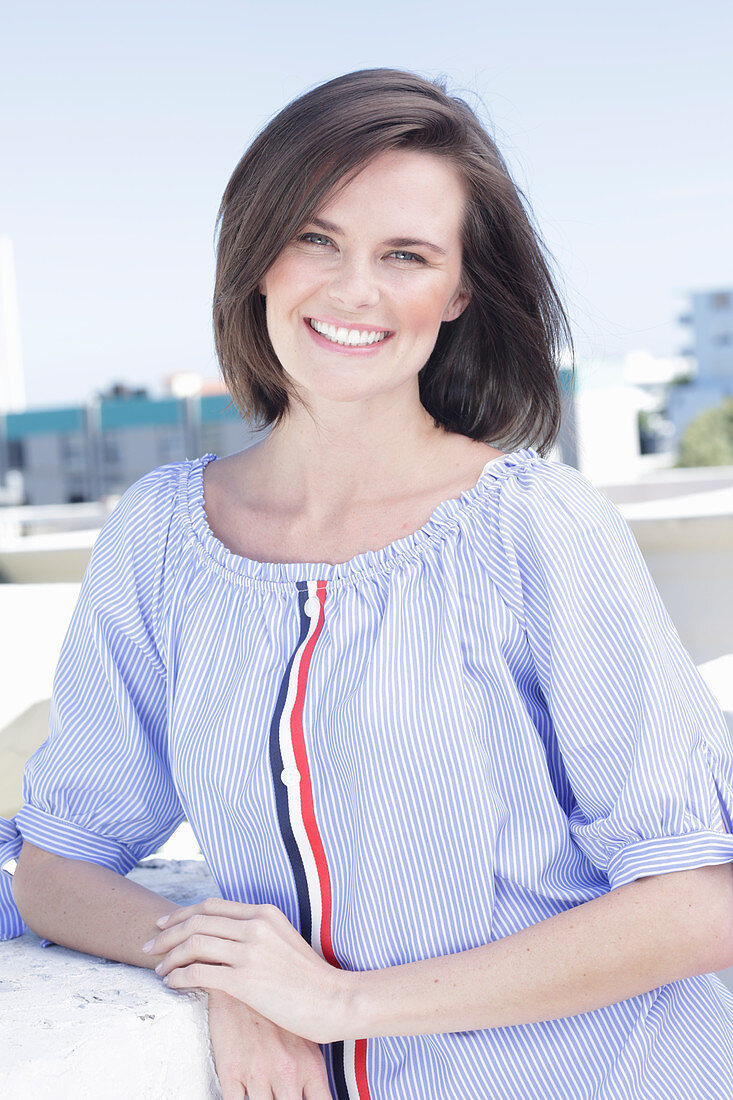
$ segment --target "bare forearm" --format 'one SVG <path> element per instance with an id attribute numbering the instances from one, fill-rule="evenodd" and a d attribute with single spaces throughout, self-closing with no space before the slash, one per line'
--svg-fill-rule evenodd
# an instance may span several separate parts
<path id="1" fill-rule="evenodd" d="M 670 981 L 719 969 L 733 962 L 733 865 L 726 864 L 638 880 L 498 941 L 452 955 L 351 975 L 351 1006 L 342 1038 L 422 1034 L 490 1028 L 554 1019 L 588 1011 L 646 992 Z"/>
<path id="2" fill-rule="evenodd" d="M 24 844 L 13 880 L 13 893 L 22 918 L 35 933 L 58 944 L 91 954 L 152 969 L 157 961 L 142 953 L 141 946 L 159 932 L 155 920 L 173 911 L 177 904 L 104 867 L 85 861 L 66 859 Z"/>

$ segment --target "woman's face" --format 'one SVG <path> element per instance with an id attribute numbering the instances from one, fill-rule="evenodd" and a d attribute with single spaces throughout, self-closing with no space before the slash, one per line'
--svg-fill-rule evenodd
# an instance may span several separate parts
<path id="1" fill-rule="evenodd" d="M 266 297 L 267 328 L 273 348 L 285 371 L 310 400 L 352 401 L 368 399 L 408 386 L 417 396 L 417 375 L 431 354 L 442 322 L 456 319 L 467 303 L 467 296 L 460 288 L 462 257 L 461 230 L 465 202 L 463 182 L 448 159 L 420 151 L 398 150 L 381 154 L 324 203 L 311 223 L 279 254 L 259 288 Z"/>

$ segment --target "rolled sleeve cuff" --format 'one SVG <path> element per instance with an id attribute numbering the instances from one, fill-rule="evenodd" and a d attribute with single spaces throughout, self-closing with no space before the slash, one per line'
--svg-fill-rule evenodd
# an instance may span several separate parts
<path id="1" fill-rule="evenodd" d="M 22 839 L 15 826 L 14 819 L 0 819 L 0 942 L 22 935 L 25 930 L 25 926 L 17 909 L 12 890 L 12 876 L 14 865 L 22 845 Z"/>
<path id="2" fill-rule="evenodd" d="M 30 804 L 25 804 L 15 817 L 15 823 L 24 840 L 38 847 L 63 857 L 97 863 L 124 876 L 138 863 L 138 858 L 128 847 L 113 839 L 88 830 L 71 821 L 57 817 Z"/>
<path id="3" fill-rule="evenodd" d="M 609 860 L 607 874 L 612 889 L 626 884 L 642 876 L 660 874 L 733 861 L 733 834 L 722 834 L 711 830 L 652 838 L 630 844 L 614 853 Z"/>

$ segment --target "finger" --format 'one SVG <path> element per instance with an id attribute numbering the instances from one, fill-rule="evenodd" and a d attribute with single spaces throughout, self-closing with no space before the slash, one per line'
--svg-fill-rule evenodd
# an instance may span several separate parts
<path id="1" fill-rule="evenodd" d="M 196 913 L 180 923 L 167 928 L 143 946 L 144 953 L 152 955 L 164 954 L 191 936 L 197 935 L 242 942 L 247 941 L 247 921 L 242 919 L 233 919 L 229 917 L 219 917 Z"/>
<path id="2" fill-rule="evenodd" d="M 274 906 L 235 902 L 219 898 L 210 898 L 193 905 L 179 908 L 174 910 L 166 916 L 158 919 L 155 923 L 160 927 L 169 927 L 174 924 L 180 923 L 197 913 L 212 915 L 245 918 L 257 915 L 257 911 L 262 910 L 275 909 Z"/>
<path id="3" fill-rule="evenodd" d="M 165 984 L 172 989 L 186 990 L 193 989 L 216 989 L 227 993 L 231 996 L 237 997 L 233 987 L 233 970 L 230 966 L 210 965 L 196 962 L 188 966 L 173 970 L 163 978 Z"/>
<path id="4" fill-rule="evenodd" d="M 248 1084 L 245 1091 L 246 1100 L 272 1100 L 273 1094 L 270 1084 Z"/>
<path id="5" fill-rule="evenodd" d="M 210 937 L 197 935 L 189 938 L 166 954 L 154 969 L 159 975 L 164 976 L 174 969 L 198 962 L 209 963 L 231 967 L 244 965 L 242 946 L 229 940 L 222 940 Z"/>
<path id="6" fill-rule="evenodd" d="M 324 1081 L 312 1082 L 306 1085 L 303 1094 L 303 1100 L 333 1100 L 327 1081 L 323 1080 Z"/>
<path id="7" fill-rule="evenodd" d="M 302 1100 L 303 1092 L 302 1087 L 293 1086 L 289 1084 L 283 1085 L 276 1081 L 272 1084 L 272 1097 L 276 1100 Z"/>
<path id="8" fill-rule="evenodd" d="M 244 1100 L 247 1096 L 246 1088 L 242 1082 L 231 1079 L 220 1080 L 222 1092 L 222 1100 Z"/>
<path id="9" fill-rule="evenodd" d="M 302 1100 L 303 1091 L 302 1086 L 298 1086 L 291 1083 L 283 1083 L 276 1079 L 272 1084 L 272 1097 L 276 1100 Z"/>

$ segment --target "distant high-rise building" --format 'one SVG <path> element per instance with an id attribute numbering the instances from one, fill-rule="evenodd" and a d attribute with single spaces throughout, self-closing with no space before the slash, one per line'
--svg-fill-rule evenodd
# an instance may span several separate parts
<path id="1" fill-rule="evenodd" d="M 20 330 L 17 295 L 12 243 L 9 237 L 0 235 L 0 412 L 22 412 L 26 406 L 25 390 L 21 351 Z"/>
<path id="2" fill-rule="evenodd" d="M 733 396 L 733 288 L 691 294 L 689 311 L 679 318 L 679 323 L 690 329 L 690 342 L 683 350 L 683 354 L 696 362 L 696 374 L 683 384 L 677 384 L 670 389 L 667 405 L 667 416 L 674 426 L 678 441 L 688 424 L 700 413 L 719 404 L 726 396 Z"/>

